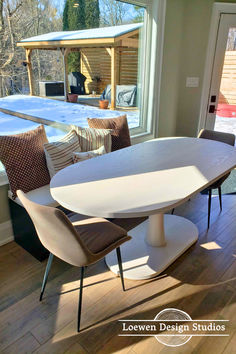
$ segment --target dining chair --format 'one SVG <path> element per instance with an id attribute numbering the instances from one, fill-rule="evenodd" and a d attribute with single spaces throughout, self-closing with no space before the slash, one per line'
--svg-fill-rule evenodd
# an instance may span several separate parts
<path id="1" fill-rule="evenodd" d="M 198 138 L 213 140 L 217 141 L 234 146 L 235 144 L 235 135 L 230 133 L 221 132 L 204 129 L 203 129 L 198 133 Z M 230 172 L 220 178 L 215 182 L 204 190 L 208 192 L 208 227 L 207 227 L 209 230 L 210 222 L 211 206 L 212 190 L 214 189 L 218 189 L 219 199 L 220 209 L 222 212 L 222 199 L 221 186 L 223 182 L 227 179 L 230 174 Z"/>
<path id="2" fill-rule="evenodd" d="M 122 263 L 120 249 L 120 245 L 131 239 L 131 238 L 124 229 L 102 218 L 89 218 L 82 220 L 78 220 L 79 217 L 75 215 L 71 220 L 60 210 L 56 208 L 40 205 L 33 202 L 27 198 L 26 194 L 18 189 L 17 195 L 23 205 L 31 218 L 39 238 L 44 247 L 49 250 L 50 254 L 48 260 L 44 276 L 39 300 L 42 300 L 48 278 L 54 255 L 66 262 L 74 266 L 81 267 L 80 287 L 79 296 L 78 315 L 77 330 L 80 331 L 81 312 L 82 306 L 83 283 L 85 268 L 91 264 L 95 263 L 104 257 L 113 250 L 116 249 L 120 275 L 123 291 L 125 291 Z"/>

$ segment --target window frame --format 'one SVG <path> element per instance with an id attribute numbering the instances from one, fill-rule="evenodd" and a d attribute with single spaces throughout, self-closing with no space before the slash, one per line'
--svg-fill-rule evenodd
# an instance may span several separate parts
<path id="1" fill-rule="evenodd" d="M 143 91 L 141 109 L 141 125 L 136 128 L 131 128 L 130 132 L 132 144 L 138 143 L 158 137 L 158 126 L 159 116 L 160 96 L 162 63 L 164 39 L 165 14 L 166 12 L 166 0 L 122 0 L 122 2 L 141 6 L 146 8 L 145 15 L 145 50 L 145 59 L 143 75 L 144 78 L 143 83 Z M 0 171 L 0 186 L 8 184 L 7 176 L 5 171 Z"/>
<path id="2" fill-rule="evenodd" d="M 143 90 L 141 106 L 140 123 L 140 127 L 132 128 L 130 130 L 131 139 L 133 144 L 154 138 L 158 136 L 158 129 L 159 111 L 162 63 L 164 40 L 165 15 L 166 13 L 166 0 L 121 0 L 121 2 L 145 7 L 144 32 L 144 47 L 145 59 L 143 64 L 144 68 L 142 75 L 142 80 Z"/>

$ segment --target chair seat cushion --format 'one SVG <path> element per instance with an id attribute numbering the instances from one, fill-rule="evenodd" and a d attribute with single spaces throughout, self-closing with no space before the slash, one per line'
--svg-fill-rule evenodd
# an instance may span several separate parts
<path id="1" fill-rule="evenodd" d="M 105 219 L 101 218 L 89 218 L 82 220 L 76 221 L 77 216 L 75 215 L 70 219 L 80 236 L 86 247 L 93 253 L 97 253 L 105 249 L 117 241 L 118 241 L 128 234 L 123 228 L 122 228 L 112 223 Z"/>
<path id="2" fill-rule="evenodd" d="M 27 193 L 26 194 L 27 197 L 32 201 L 39 204 L 47 206 L 56 207 L 60 205 L 52 198 L 50 191 L 50 186 L 49 184 L 44 186 L 33 190 Z M 9 189 L 8 193 L 8 197 L 18 204 L 22 206 L 23 206 L 21 202 L 17 196 L 14 200 L 13 195 L 13 194 Z"/>

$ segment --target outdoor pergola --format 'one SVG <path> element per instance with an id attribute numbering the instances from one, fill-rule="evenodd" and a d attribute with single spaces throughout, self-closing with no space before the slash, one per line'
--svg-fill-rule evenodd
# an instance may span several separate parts
<path id="1" fill-rule="evenodd" d="M 64 90 L 65 100 L 67 100 L 68 94 L 68 71 L 67 58 L 69 53 L 75 51 L 80 51 L 86 48 L 105 48 L 110 57 L 111 66 L 111 109 L 114 109 L 116 105 L 117 66 L 116 64 L 117 60 L 117 49 L 122 48 L 138 48 L 139 44 L 139 31 L 142 25 L 143 24 L 127 24 L 129 25 L 124 25 L 76 31 L 72 31 L 54 32 L 29 38 L 22 40 L 16 44 L 17 46 L 22 47 L 26 50 L 26 59 L 29 81 L 30 95 L 34 95 L 34 83 L 31 59 L 32 51 L 37 49 L 42 50 L 60 50 L 63 56 L 64 76 Z"/>

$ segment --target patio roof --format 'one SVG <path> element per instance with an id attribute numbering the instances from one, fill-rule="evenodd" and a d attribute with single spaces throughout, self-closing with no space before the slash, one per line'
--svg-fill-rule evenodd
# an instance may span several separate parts
<path id="1" fill-rule="evenodd" d="M 94 47 L 95 46 L 108 45 L 122 45 L 120 42 L 121 40 L 135 35 L 139 33 L 139 29 L 142 27 L 142 23 L 134 23 L 136 24 L 131 24 L 99 28 L 81 30 L 77 31 L 69 31 L 53 32 L 32 37 L 24 39 L 17 43 L 17 46 L 21 46 L 25 48 L 55 49 L 62 46 L 65 47 L 81 47 L 90 45 Z"/>
<path id="2" fill-rule="evenodd" d="M 17 46 L 22 47 L 26 50 L 26 61 L 29 80 L 30 95 L 34 95 L 34 87 L 31 57 L 32 51 L 36 49 L 47 50 L 60 50 L 63 56 L 64 72 L 64 90 L 65 100 L 68 100 L 68 72 L 67 57 L 70 52 L 79 50 L 83 48 L 94 48 L 105 47 L 111 58 L 111 109 L 115 109 L 116 95 L 116 75 L 117 71 L 116 64 L 116 49 L 121 47 L 132 48 L 138 48 L 139 44 L 139 31 L 142 26 L 142 23 L 137 23 L 133 24 L 128 24 L 124 25 L 73 31 L 54 32 L 24 39 L 17 43 Z"/>

